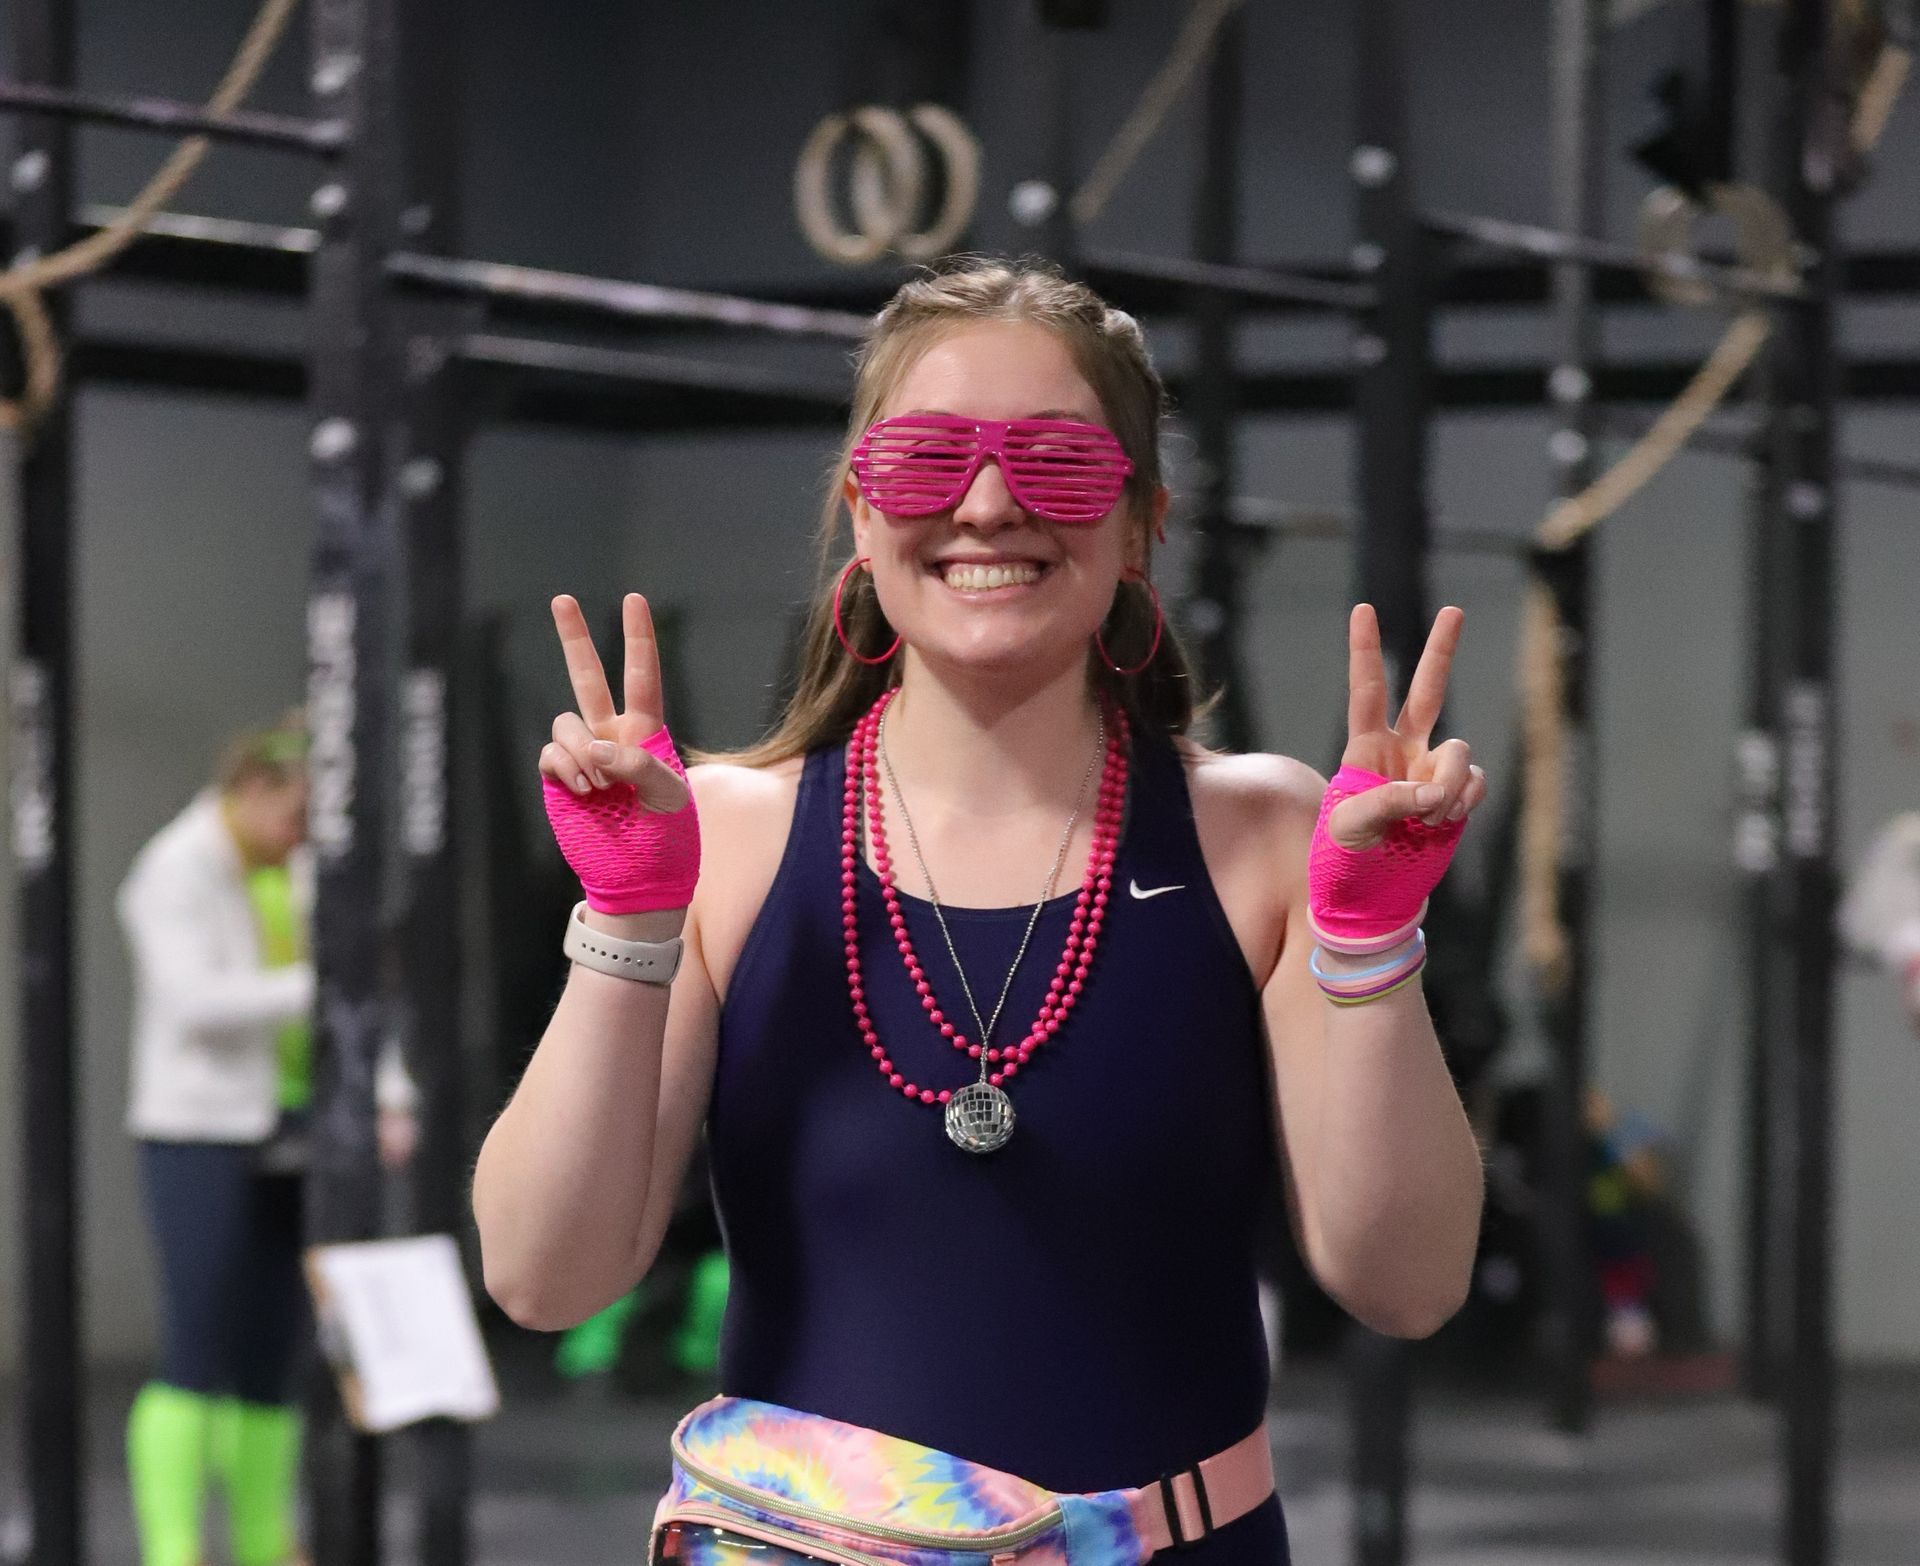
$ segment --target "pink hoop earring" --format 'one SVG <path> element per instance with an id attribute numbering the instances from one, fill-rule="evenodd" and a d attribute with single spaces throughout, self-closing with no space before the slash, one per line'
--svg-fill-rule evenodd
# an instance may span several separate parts
<path id="1" fill-rule="evenodd" d="M 1145 657 L 1131 668 L 1124 668 L 1115 663 L 1098 629 L 1095 633 L 1096 644 L 1106 665 L 1117 674 L 1127 676 L 1138 674 L 1151 663 L 1161 642 L 1164 617 L 1158 593 L 1150 579 L 1142 573 L 1129 571 L 1126 579 L 1140 581 L 1147 589 L 1154 607 L 1155 623 L 1150 645 Z"/>
<path id="2" fill-rule="evenodd" d="M 841 574 L 836 585 L 833 608 L 833 622 L 837 637 L 849 655 L 863 664 L 876 665 L 888 662 L 899 648 L 901 638 L 897 632 L 893 643 L 886 653 L 876 657 L 871 657 L 860 654 L 851 645 L 845 632 L 842 619 L 842 595 L 847 579 L 856 568 L 870 562 L 870 557 L 858 557 L 851 561 Z"/>

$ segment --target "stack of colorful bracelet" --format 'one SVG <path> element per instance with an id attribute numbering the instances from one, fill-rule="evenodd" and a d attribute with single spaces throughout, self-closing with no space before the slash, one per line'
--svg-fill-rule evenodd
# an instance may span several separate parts
<path id="1" fill-rule="evenodd" d="M 1330 937 L 1316 921 L 1309 921 L 1318 944 L 1309 956 L 1309 969 L 1325 995 L 1337 1005 L 1356 1005 L 1375 1000 L 1398 990 L 1414 981 L 1427 963 L 1427 945 L 1419 921 L 1427 911 L 1424 901 L 1414 920 L 1387 935 L 1363 941 L 1341 940 Z M 1376 958 L 1380 960 L 1351 971 L 1328 972 L 1321 959 L 1328 954 L 1349 959 Z"/>

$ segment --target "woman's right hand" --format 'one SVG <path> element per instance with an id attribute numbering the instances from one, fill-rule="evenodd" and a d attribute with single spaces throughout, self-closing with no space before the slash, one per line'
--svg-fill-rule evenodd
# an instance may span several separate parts
<path id="1" fill-rule="evenodd" d="M 623 601 L 625 711 L 616 712 L 603 667 L 577 601 L 566 594 L 553 599 L 552 610 L 579 710 L 559 714 L 539 762 L 549 818 L 563 853 L 582 881 L 589 906 L 600 913 L 624 914 L 687 906 L 691 899 L 699 864 L 697 813 L 682 765 L 665 730 L 657 645 L 646 599 L 632 592 Z"/>

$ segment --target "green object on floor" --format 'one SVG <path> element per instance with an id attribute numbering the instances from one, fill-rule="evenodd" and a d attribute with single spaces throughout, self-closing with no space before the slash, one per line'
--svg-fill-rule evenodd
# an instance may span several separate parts
<path id="1" fill-rule="evenodd" d="M 211 1435 L 217 1407 L 215 1400 L 154 1381 L 143 1388 L 134 1401 L 127 1426 L 127 1455 L 142 1566 L 193 1566 L 201 1559 L 201 1520 Z"/>
<path id="2" fill-rule="evenodd" d="M 284 1566 L 297 1556 L 298 1492 L 302 1419 L 298 1408 L 224 1399 L 217 1405 L 211 1450 L 214 1468 L 225 1490 L 233 1566 Z"/>
<path id="3" fill-rule="evenodd" d="M 709 1375 L 717 1368 L 721 1329 L 729 1292 L 730 1274 L 725 1251 L 715 1250 L 702 1257 L 690 1279 L 685 1314 L 674 1344 L 674 1359 L 681 1371 L 690 1375 Z"/>
<path id="4" fill-rule="evenodd" d="M 617 1363 L 627 1320 L 640 1305 L 644 1290 L 635 1289 L 563 1334 L 555 1351 L 555 1371 L 564 1378 L 576 1380 L 610 1373 Z"/>

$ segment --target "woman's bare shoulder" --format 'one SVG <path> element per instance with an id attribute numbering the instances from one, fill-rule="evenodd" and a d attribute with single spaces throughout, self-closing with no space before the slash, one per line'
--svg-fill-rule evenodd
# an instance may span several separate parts
<path id="1" fill-rule="evenodd" d="M 723 758 L 704 760 L 687 768 L 687 778 L 703 820 L 703 846 L 727 840 L 749 849 L 767 838 L 783 841 L 794 810 L 806 758 L 798 756 L 761 766 L 750 766 Z"/>
<path id="2" fill-rule="evenodd" d="M 1237 753 L 1214 750 L 1182 736 L 1173 742 L 1184 764 L 1196 831 L 1208 870 L 1255 982 L 1263 988 L 1274 970 L 1299 877 L 1324 785 L 1312 768 L 1289 757 L 1267 753 Z"/>
<path id="3" fill-rule="evenodd" d="M 749 766 L 724 757 L 701 761 L 687 768 L 687 779 L 702 812 L 710 807 L 722 811 L 744 810 L 750 813 L 785 800 L 790 802 L 796 793 L 805 762 L 804 756 L 794 756 L 763 766 Z"/>
<path id="4" fill-rule="evenodd" d="M 694 911 L 710 982 L 723 1000 L 730 988 L 733 970 L 755 918 L 775 880 L 793 820 L 805 758 L 797 756 L 763 766 L 750 766 L 720 758 L 699 762 L 686 770 L 701 818 L 702 869 L 694 899 Z"/>
<path id="5" fill-rule="evenodd" d="M 1285 755 L 1260 752 L 1237 753 L 1212 749 L 1184 735 L 1173 741 L 1185 764 L 1196 811 L 1210 805 L 1218 811 L 1284 823 L 1304 815 L 1309 825 L 1316 816 L 1327 781 L 1309 765 Z"/>

